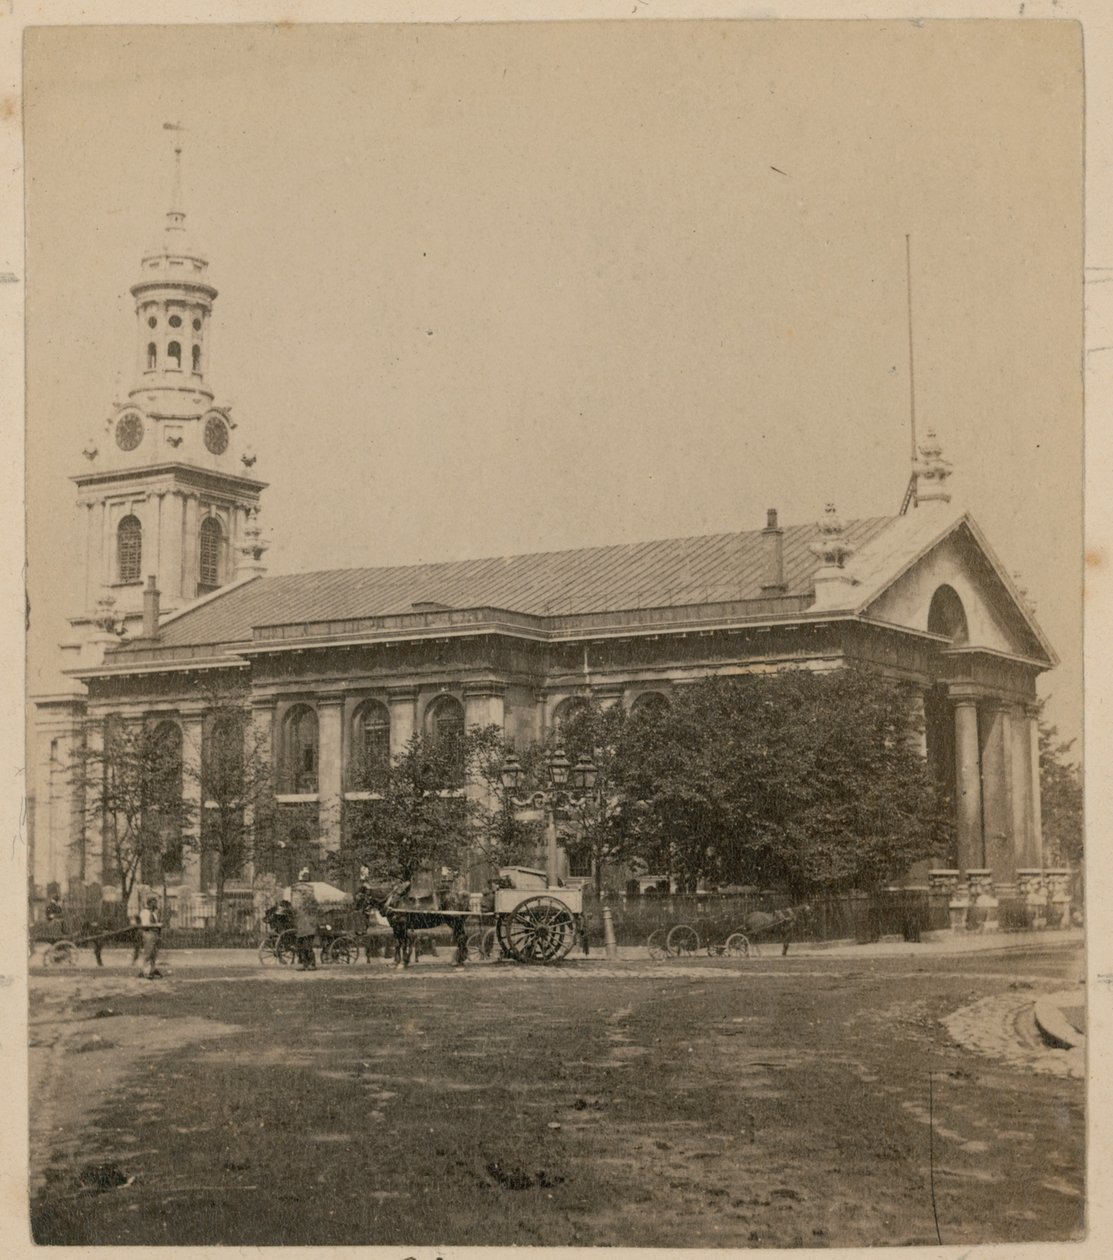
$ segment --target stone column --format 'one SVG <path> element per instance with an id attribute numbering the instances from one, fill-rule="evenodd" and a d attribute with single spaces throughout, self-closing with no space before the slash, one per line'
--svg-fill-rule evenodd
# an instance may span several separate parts
<path id="1" fill-rule="evenodd" d="M 993 700 L 982 709 L 985 727 L 982 754 L 982 777 L 984 844 L 984 864 L 993 872 L 993 881 L 999 892 L 1015 892 L 1016 858 L 1013 845 L 1012 826 L 1010 732 L 1007 708 L 1000 700 Z"/>
<path id="2" fill-rule="evenodd" d="M 1014 857 L 1018 874 L 1021 868 L 1029 869 L 1038 865 L 1039 860 L 1032 847 L 1030 762 L 1027 722 L 1022 705 L 1012 705 L 1008 714 L 1008 755 L 1010 763 L 1011 799 L 1011 819 Z"/>
<path id="3" fill-rule="evenodd" d="M 976 702 L 973 697 L 961 696 L 955 699 L 956 815 L 957 865 L 963 871 L 982 866 L 984 852 L 982 825 L 981 775 Z"/>
<path id="4" fill-rule="evenodd" d="M 1029 744 L 1029 782 L 1031 786 L 1030 809 L 1030 834 L 1028 843 L 1033 856 L 1031 866 L 1046 866 L 1047 857 L 1044 851 L 1042 820 L 1039 759 L 1039 734 L 1038 727 L 1039 705 L 1034 703 L 1024 705 Z"/>
<path id="5" fill-rule="evenodd" d="M 414 686 L 388 688 L 388 697 L 390 716 L 390 747 L 392 757 L 397 756 L 417 731 L 417 708 L 418 690 Z"/>
<path id="6" fill-rule="evenodd" d="M 343 694 L 319 696 L 317 703 L 318 727 L 318 825 L 321 845 L 326 850 L 334 852 L 340 848 L 343 777 Z"/>
<path id="7" fill-rule="evenodd" d="M 183 854 L 182 869 L 183 890 L 187 888 L 199 892 L 207 891 L 203 888 L 201 846 L 204 803 L 201 780 L 203 732 L 203 714 L 195 713 L 183 715 L 181 722 L 182 729 L 183 799 L 188 808 L 189 815 L 182 829 Z"/>

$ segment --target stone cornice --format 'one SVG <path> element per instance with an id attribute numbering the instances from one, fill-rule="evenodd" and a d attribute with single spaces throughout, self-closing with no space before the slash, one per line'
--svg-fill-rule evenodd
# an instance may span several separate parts
<path id="1" fill-rule="evenodd" d="M 177 483 L 215 492 L 237 492 L 241 496 L 245 493 L 257 495 L 267 488 L 267 483 L 235 474 L 206 469 L 178 461 L 127 469 L 117 469 L 73 475 L 71 479 L 82 490 L 125 482 L 134 483 L 168 477 L 173 478 Z"/>

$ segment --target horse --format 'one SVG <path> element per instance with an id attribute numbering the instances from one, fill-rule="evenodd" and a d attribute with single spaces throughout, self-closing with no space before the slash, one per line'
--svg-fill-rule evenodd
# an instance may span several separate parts
<path id="1" fill-rule="evenodd" d="M 450 928 L 455 946 L 454 965 L 461 966 L 466 963 L 468 955 L 466 920 L 462 914 L 445 912 L 435 909 L 407 908 L 398 904 L 411 887 L 408 883 L 393 890 L 381 899 L 369 894 L 366 899 L 388 922 L 394 938 L 394 967 L 408 967 L 415 956 L 415 933 L 445 926 Z"/>
<path id="2" fill-rule="evenodd" d="M 787 955 L 790 943 L 794 936 L 797 922 L 810 911 L 810 905 L 803 904 L 798 906 L 771 912 L 753 911 L 742 920 L 742 931 L 750 937 L 778 927 L 777 937 L 782 941 L 782 956 Z"/>

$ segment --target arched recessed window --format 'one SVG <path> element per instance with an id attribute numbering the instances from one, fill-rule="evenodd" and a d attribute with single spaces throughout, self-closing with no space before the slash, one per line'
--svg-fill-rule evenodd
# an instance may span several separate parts
<path id="1" fill-rule="evenodd" d="M 631 707 L 631 711 L 647 718 L 658 718 L 668 711 L 670 706 L 668 698 L 664 693 L 651 691 L 642 693 L 636 697 Z"/>
<path id="2" fill-rule="evenodd" d="M 935 591 L 930 605 L 928 617 L 928 632 L 944 635 L 954 644 L 966 644 L 968 640 L 968 626 L 962 600 L 950 585 L 942 585 Z"/>
<path id="3" fill-rule="evenodd" d="M 223 535 L 219 521 L 213 517 L 209 517 L 201 524 L 199 540 L 199 593 L 206 593 L 217 588 L 221 583 L 221 564 L 223 548 Z"/>
<path id="4" fill-rule="evenodd" d="M 390 763 L 390 717 L 388 708 L 379 701 L 366 701 L 359 706 L 355 713 L 352 732 L 350 768 L 350 780 L 356 790 L 373 790 L 383 785 Z"/>
<path id="5" fill-rule="evenodd" d="M 117 563 L 118 581 L 122 583 L 135 583 L 141 581 L 142 561 L 142 527 L 137 517 L 129 514 L 120 521 L 117 531 Z"/>
<path id="6" fill-rule="evenodd" d="M 175 368 L 181 369 L 181 346 L 179 342 L 175 341 L 170 341 L 167 347 L 167 357 Z"/>
<path id="7" fill-rule="evenodd" d="M 307 705 L 298 705 L 291 709 L 286 716 L 284 724 L 283 759 L 283 777 L 285 790 L 294 793 L 307 794 L 317 792 L 318 748 L 318 722 L 315 710 Z"/>
<path id="8" fill-rule="evenodd" d="M 192 371 L 195 373 L 200 373 L 201 354 L 201 350 L 200 346 L 196 344 L 192 346 Z"/>
<path id="9" fill-rule="evenodd" d="M 574 715 L 587 709 L 589 704 L 586 699 L 578 696 L 573 696 L 560 701 L 553 712 L 553 726 L 558 728 L 570 720 Z"/>
<path id="10" fill-rule="evenodd" d="M 147 370 L 154 370 L 157 366 L 157 348 L 156 343 L 148 343 L 147 350 Z"/>
<path id="11" fill-rule="evenodd" d="M 427 727 L 430 737 L 447 752 L 448 762 L 446 768 L 448 775 L 446 786 L 456 787 L 462 785 L 465 771 L 465 754 L 463 740 L 465 729 L 465 716 L 462 704 L 451 695 L 441 695 L 428 710 Z"/>
<path id="12" fill-rule="evenodd" d="M 151 732 L 144 762 L 144 812 L 149 834 L 157 837 L 155 845 L 144 850 L 142 866 L 143 881 L 149 884 L 157 883 L 163 875 L 180 873 L 182 866 L 182 821 L 181 806 L 183 782 L 182 730 L 175 721 L 165 720 L 158 723 Z"/>

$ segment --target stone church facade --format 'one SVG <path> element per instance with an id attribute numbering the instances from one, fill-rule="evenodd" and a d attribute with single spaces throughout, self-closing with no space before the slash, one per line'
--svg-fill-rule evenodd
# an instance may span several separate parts
<path id="1" fill-rule="evenodd" d="M 363 769 L 399 751 L 411 735 L 494 723 L 520 744 L 542 738 L 568 707 L 590 694 L 606 705 L 667 704 L 678 689 L 708 676 L 859 664 L 914 684 L 923 716 L 922 752 L 955 801 L 956 850 L 949 866 L 1010 890 L 1043 867 L 1038 767 L 1036 679 L 1056 658 L 1015 580 L 1004 571 L 972 515 L 949 501 L 950 468 L 932 436 L 922 446 L 904 513 L 842 523 L 832 507 L 818 524 L 782 525 L 772 509 L 743 532 L 472 561 L 266 576 L 258 512 L 265 485 L 256 475 L 249 425 L 220 403 L 207 382 L 207 348 L 216 293 L 204 255 L 189 241 L 177 191 L 161 237 L 142 257 L 134 296 L 137 331 L 135 385 L 84 449 L 74 480 L 84 522 L 85 584 L 63 655 L 70 689 L 35 699 L 33 890 L 114 882 L 66 768 L 84 742 L 100 738 L 107 720 L 118 717 L 166 724 L 188 769 L 199 767 L 212 734 L 205 697 L 218 692 L 242 697 L 273 760 L 284 851 L 292 865 L 339 846 L 348 809 L 369 796 Z M 205 898 L 212 873 L 190 857 L 170 878 L 181 900 Z M 192 772 L 182 781 L 197 796 L 195 828 L 204 825 L 204 802 Z"/>

